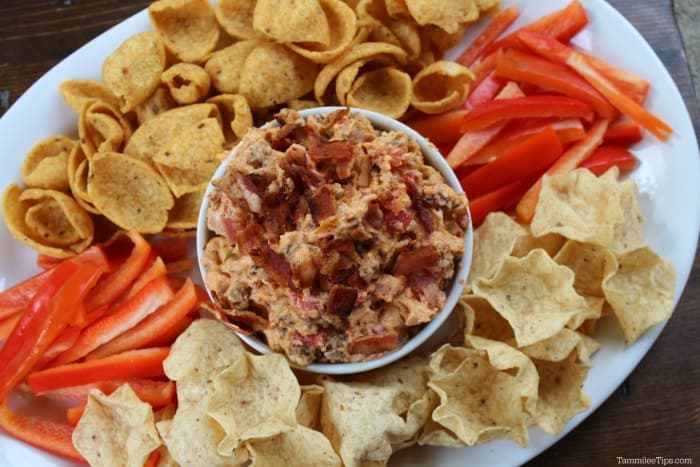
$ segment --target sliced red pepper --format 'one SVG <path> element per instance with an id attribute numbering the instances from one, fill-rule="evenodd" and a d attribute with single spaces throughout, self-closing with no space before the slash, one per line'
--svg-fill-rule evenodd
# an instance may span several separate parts
<path id="1" fill-rule="evenodd" d="M 536 179 L 537 178 L 526 178 L 507 185 L 469 201 L 469 208 L 472 221 L 474 227 L 478 227 L 485 219 L 490 212 L 501 211 L 515 205 Z"/>
<path id="2" fill-rule="evenodd" d="M 420 134 L 436 144 L 445 143 L 450 143 L 456 141 L 461 135 L 460 127 L 468 112 L 465 110 L 456 110 L 440 114 L 417 118 L 407 122 L 408 125 Z"/>
<path id="3" fill-rule="evenodd" d="M 543 171 L 548 167 L 561 155 L 563 148 L 555 132 L 550 126 L 536 135 L 530 137 L 492 162 L 478 169 L 461 181 L 462 186 L 469 198 L 475 198 L 521 179 L 529 177 L 538 172 Z"/>
<path id="4" fill-rule="evenodd" d="M 102 359 L 83 362 L 54 367 L 30 374 L 27 380 L 34 393 L 38 394 L 62 388 L 93 383 L 100 381 L 116 379 L 165 377 L 162 363 L 169 354 L 170 347 L 163 348 L 151 348 L 128 351 Z"/>
<path id="5" fill-rule="evenodd" d="M 193 283 L 188 279 L 182 287 L 169 301 L 144 319 L 135 326 L 96 349 L 87 356 L 88 360 L 101 358 L 121 352 L 142 347 L 168 333 L 171 328 L 176 326 L 197 304 L 197 296 Z"/>
<path id="6" fill-rule="evenodd" d="M 553 58 L 562 63 L 567 65 L 576 71 L 604 96 L 613 106 L 663 141 L 666 141 L 673 130 L 668 125 L 618 89 L 615 85 L 600 72 L 590 64 L 586 56 L 571 48 L 551 38 L 529 32 L 519 33 L 519 38 L 540 55 Z"/>
<path id="7" fill-rule="evenodd" d="M 75 361 L 118 336 L 131 329 L 171 299 L 174 295 L 166 277 L 159 277 L 152 281 L 117 309 L 85 328 L 76 342 L 73 346 L 57 357 L 52 365 L 61 365 Z"/>
<path id="8" fill-rule="evenodd" d="M 77 265 L 70 261 L 65 261 L 49 271 L 55 276 L 38 291 L 29 307 L 22 316 L 0 352 L 0 360 L 4 364 L 0 370 L 0 400 L 5 399 L 9 393 L 32 369 L 56 338 L 74 318 L 76 313 L 85 297 L 106 269 L 106 265 L 99 266 L 91 263 Z"/>
<path id="9" fill-rule="evenodd" d="M 633 170 L 636 164 L 636 159 L 632 153 L 623 147 L 617 146 L 601 146 L 594 151 L 592 155 L 585 160 L 580 166 L 588 169 L 596 175 L 599 176 L 603 174 L 609 169 L 614 166 L 618 167 L 621 173 L 625 173 Z"/>
<path id="10" fill-rule="evenodd" d="M 588 18 L 584 8 L 578 0 L 574 0 L 564 8 L 542 17 L 535 21 L 506 36 L 502 39 L 493 43 L 485 52 L 488 53 L 499 49 L 505 49 L 520 48 L 518 33 L 524 30 L 535 32 L 554 38 L 562 42 L 568 42 L 588 24 Z"/>
<path id="11" fill-rule="evenodd" d="M 472 66 L 471 70 L 474 75 L 474 79 L 471 84 L 471 92 L 478 87 L 481 82 L 491 73 L 495 70 L 497 64 L 498 58 L 502 51 L 499 49 L 487 55 L 481 60 Z"/>
<path id="12" fill-rule="evenodd" d="M 602 120 L 597 122 L 589 131 L 585 139 L 579 142 L 569 149 L 547 170 L 546 174 L 551 175 L 565 173 L 575 169 L 602 143 L 604 135 L 608 125 L 607 121 Z M 521 199 L 516 207 L 516 215 L 520 221 L 529 223 L 534 215 L 538 200 L 543 177 L 540 177 Z"/>
<path id="13" fill-rule="evenodd" d="M 73 428 L 69 425 L 26 416 L 15 412 L 9 408 L 7 401 L 3 399 L 0 403 L 0 428 L 8 434 L 17 439 L 41 449 L 63 457 L 80 462 L 86 462 L 73 445 L 72 440 Z"/>
<path id="14" fill-rule="evenodd" d="M 504 9 L 492 19 L 488 26 L 484 30 L 455 61 L 469 68 L 484 52 L 518 17 L 520 12 L 514 5 Z"/>
<path id="15" fill-rule="evenodd" d="M 0 320 L 0 341 L 4 341 L 10 335 L 22 316 L 22 312 L 17 312 L 16 314 L 12 315 Z"/>
<path id="16" fill-rule="evenodd" d="M 146 344 L 147 347 L 166 346 L 172 345 L 175 341 L 191 324 L 196 319 L 192 317 L 187 316 L 167 329 L 166 331 L 157 338 L 150 341 Z"/>
<path id="17" fill-rule="evenodd" d="M 630 72 L 616 68 L 603 60 L 581 51 L 577 51 L 581 54 L 585 56 L 587 60 L 596 70 L 602 74 L 616 86 L 621 92 L 640 105 L 644 103 L 650 88 L 650 83 L 646 80 Z"/>
<path id="18" fill-rule="evenodd" d="M 453 169 L 459 167 L 494 138 L 505 126 L 507 122 L 501 122 L 497 124 L 478 132 L 467 132 L 461 135 L 461 136 L 447 157 L 447 161 Z M 524 95 L 518 85 L 512 81 L 507 83 L 503 90 L 497 95 L 496 99 L 512 99 L 525 96 Z"/>
<path id="19" fill-rule="evenodd" d="M 479 165 L 489 163 L 521 142 L 528 137 L 533 135 L 543 130 L 549 125 L 555 130 L 562 145 L 583 139 L 586 135 L 585 130 L 579 119 L 570 119 L 555 121 L 546 118 L 544 121 L 537 120 L 525 122 L 510 126 L 506 129 L 493 141 L 479 151 L 463 165 Z"/>
<path id="20" fill-rule="evenodd" d="M 86 310 L 92 310 L 112 302 L 118 297 L 123 294 L 139 275 L 147 264 L 151 251 L 151 247 L 139 233 L 132 231 L 125 233 L 133 243 L 133 247 L 127 259 L 97 285 L 86 301 Z"/>
<path id="21" fill-rule="evenodd" d="M 87 404 L 83 402 L 66 410 L 66 417 L 68 422 L 70 426 L 75 427 L 79 422 L 81 418 L 84 413 Z"/>
<path id="22" fill-rule="evenodd" d="M 604 142 L 607 144 L 630 146 L 639 142 L 643 139 L 643 134 L 641 128 L 635 123 L 631 121 L 620 121 L 610 125 L 604 136 Z"/>
<path id="23" fill-rule="evenodd" d="M 465 109 L 469 110 L 483 103 L 491 100 L 495 98 L 505 85 L 506 81 L 497 77 L 495 71 L 492 71 L 469 95 L 464 105 Z"/>
<path id="24" fill-rule="evenodd" d="M 151 264 L 132 284 L 124 295 L 116 300 L 111 306 L 112 309 L 116 309 L 133 297 L 145 287 L 149 283 L 155 279 L 166 276 L 168 272 L 164 263 L 160 257 L 156 257 Z"/>
<path id="25" fill-rule="evenodd" d="M 495 73 L 499 76 L 516 81 L 530 83 L 577 99 L 587 103 L 592 106 L 600 117 L 606 119 L 612 119 L 616 111 L 599 92 L 586 81 L 568 67 L 533 55 L 515 50 L 507 50 L 499 58 Z"/>
<path id="26" fill-rule="evenodd" d="M 187 239 L 183 237 L 161 237 L 150 239 L 149 243 L 158 257 L 159 256 L 166 263 L 183 259 L 187 256 Z"/>
<path id="27" fill-rule="evenodd" d="M 497 99 L 485 103 L 471 110 L 464 120 L 461 127 L 462 131 L 476 131 L 484 129 L 493 125 L 514 119 L 533 118 L 581 118 L 587 121 L 592 121 L 594 115 L 593 108 L 588 104 L 577 99 L 565 96 L 551 95 L 533 95 L 511 99 Z"/>
<path id="28" fill-rule="evenodd" d="M 0 292 L 0 319 L 13 315 L 27 306 L 34 296 L 40 290 L 51 281 L 56 279 L 55 273 L 51 273 L 50 270 L 46 270 L 10 288 Z M 97 264 L 106 264 L 106 259 L 100 247 L 93 246 L 73 257 L 64 261 L 69 261 L 74 264 L 82 264 L 87 262 L 91 262 Z"/>
<path id="29" fill-rule="evenodd" d="M 37 254 L 37 260 L 36 262 L 37 266 L 44 270 L 49 269 L 55 266 L 64 259 L 49 256 L 42 253 Z"/>

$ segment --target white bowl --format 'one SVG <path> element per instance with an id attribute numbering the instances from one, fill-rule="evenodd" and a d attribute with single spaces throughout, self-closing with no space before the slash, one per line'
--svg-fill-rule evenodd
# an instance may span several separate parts
<path id="1" fill-rule="evenodd" d="M 359 373 L 375 369 L 396 361 L 412 352 L 428 340 L 447 320 L 462 294 L 471 265 L 473 242 L 473 230 L 470 222 L 464 236 L 465 248 L 454 278 L 448 290 L 445 304 L 441 311 L 417 333 L 398 349 L 372 360 L 349 363 L 315 363 L 299 368 L 310 372 L 336 375 Z M 399 121 L 375 112 L 361 109 L 351 108 L 352 112 L 360 113 L 368 118 L 376 129 L 402 132 L 407 134 L 418 142 L 424 155 L 425 161 L 439 171 L 449 185 L 459 193 L 463 192 L 456 175 L 436 148 L 418 133 Z M 205 245 L 211 236 L 206 224 L 206 213 L 208 205 L 208 199 L 214 188 L 211 182 L 207 187 L 199 213 L 196 238 L 197 257 L 202 278 L 206 275 L 201 260 Z M 239 337 L 252 348 L 261 353 L 272 353 L 267 344 L 253 335 L 238 333 Z M 303 116 L 325 114 L 345 108 L 328 106 L 308 109 L 299 112 Z M 236 157 L 237 147 L 234 147 L 215 173 L 212 180 L 223 177 L 230 159 Z M 265 125 L 273 125 L 277 122 L 271 122 Z"/>

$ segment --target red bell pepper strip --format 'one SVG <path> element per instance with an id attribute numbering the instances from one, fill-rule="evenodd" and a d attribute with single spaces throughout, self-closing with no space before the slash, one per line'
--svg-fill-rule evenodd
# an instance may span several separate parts
<path id="1" fill-rule="evenodd" d="M 641 128 L 635 123 L 631 121 L 622 121 L 611 124 L 605 134 L 604 141 L 607 144 L 629 146 L 639 142 L 643 139 L 643 134 Z"/>
<path id="2" fill-rule="evenodd" d="M 157 237 L 148 241 L 158 257 L 161 257 L 164 262 L 166 263 L 183 259 L 187 256 L 187 239 L 183 237 Z"/>
<path id="3" fill-rule="evenodd" d="M 6 400 L 0 400 L 0 429 L 15 438 L 41 449 L 69 459 L 85 463 L 85 460 L 75 448 L 72 442 L 73 428 L 68 425 L 26 416 L 15 412 L 10 409 Z"/>
<path id="4" fill-rule="evenodd" d="M 0 320 L 0 341 L 5 341 L 12 332 L 16 325 L 19 321 L 23 313 L 19 312 L 13 315 L 12 315 Z"/>
<path id="5" fill-rule="evenodd" d="M 666 141 L 673 130 L 664 122 L 629 97 L 624 94 L 608 79 L 591 65 L 587 58 L 577 51 L 551 38 L 525 31 L 519 34 L 519 38 L 540 55 L 553 58 L 562 63 L 567 65 L 576 71 L 594 87 L 616 108 L 663 141 Z"/>
<path id="6" fill-rule="evenodd" d="M 463 134 L 447 156 L 447 161 L 453 169 L 459 167 L 494 138 L 505 126 L 508 122 L 501 122 L 497 124 L 478 132 L 467 132 Z M 495 99 L 512 99 L 525 96 L 524 95 L 517 84 L 513 82 L 508 82 L 504 88 Z"/>
<path id="7" fill-rule="evenodd" d="M 189 278 L 168 303 L 159 308 L 136 325 L 95 350 L 87 356 L 87 360 L 98 359 L 125 351 L 143 347 L 153 340 L 161 337 L 178 324 L 197 304 L 197 295 L 193 284 Z"/>
<path id="8" fill-rule="evenodd" d="M 591 105 L 600 117 L 606 119 L 612 119 L 616 112 L 615 110 L 598 91 L 576 73 L 566 66 L 543 59 L 533 55 L 513 50 L 508 50 L 499 57 L 496 72 L 498 76 L 520 82 L 526 82 L 578 99 Z"/>
<path id="9" fill-rule="evenodd" d="M 608 121 L 602 120 L 596 123 L 589 131 L 585 139 L 579 142 L 567 151 L 547 170 L 546 175 L 551 175 L 565 173 L 575 169 L 601 145 L 606 130 L 608 125 Z M 523 222 L 529 223 L 534 215 L 542 183 L 543 177 L 540 177 L 521 199 L 516 207 L 516 217 Z"/>
<path id="10" fill-rule="evenodd" d="M 501 187 L 530 176 L 546 169 L 561 155 L 563 148 L 555 132 L 550 126 L 536 135 L 530 137 L 492 162 L 478 169 L 461 181 L 462 186 L 469 198 L 475 198 Z"/>
<path id="11" fill-rule="evenodd" d="M 472 66 L 471 70 L 474 75 L 474 79 L 471 84 L 470 93 L 473 92 L 486 77 L 495 70 L 498 58 L 502 52 L 500 49 L 487 55 L 481 60 Z"/>
<path id="12" fill-rule="evenodd" d="M 495 98 L 505 85 L 506 81 L 497 77 L 495 71 L 492 71 L 470 94 L 464 104 L 465 109 L 469 110 L 483 103 L 491 100 Z"/>
<path id="13" fill-rule="evenodd" d="M 594 115 L 593 108 L 580 100 L 564 96 L 552 95 L 534 95 L 511 99 L 498 99 L 487 102 L 471 110 L 464 120 L 461 127 L 461 131 L 478 131 L 496 124 L 515 119 L 532 118 L 581 118 L 588 121 L 592 121 Z"/>
<path id="14" fill-rule="evenodd" d="M 147 347 L 166 346 L 172 345 L 175 341 L 191 324 L 196 319 L 192 317 L 188 316 L 179 321 L 169 328 L 156 338 L 146 344 Z"/>
<path id="15" fill-rule="evenodd" d="M 520 13 L 517 7 L 511 6 L 501 11 L 498 15 L 493 18 L 489 24 L 484 30 L 467 48 L 455 61 L 469 68 L 483 53 L 518 17 Z"/>
<path id="16" fill-rule="evenodd" d="M 515 205 L 536 179 L 531 177 L 519 180 L 476 198 L 469 201 L 469 208 L 473 226 L 477 227 L 484 221 L 488 214 L 492 212 L 505 210 L 511 206 Z"/>
<path id="17" fill-rule="evenodd" d="M 1 292 L 0 293 L 0 319 L 13 315 L 26 307 L 38 291 L 42 289 L 48 282 L 55 279 L 55 275 L 48 270 L 46 270 L 32 277 Z M 75 256 L 63 261 L 69 261 L 74 264 L 82 264 L 87 262 L 91 262 L 97 264 L 105 264 L 106 260 L 101 249 L 96 246 L 92 246 Z"/>
<path id="18" fill-rule="evenodd" d="M 167 275 L 167 269 L 161 257 L 156 257 L 151 264 L 132 284 L 127 292 L 113 303 L 110 308 L 116 309 L 134 296 L 153 280 Z"/>
<path id="19" fill-rule="evenodd" d="M 35 371 L 45 368 L 49 364 L 60 354 L 73 346 L 79 337 L 81 329 L 74 326 L 68 326 L 53 342 L 49 348 L 45 351 L 40 360 L 33 369 Z"/>
<path id="20" fill-rule="evenodd" d="M 66 387 L 83 385 L 105 380 L 133 378 L 164 377 L 163 362 L 170 352 L 170 347 L 161 347 L 135 350 L 125 352 L 102 359 L 64 365 L 49 368 L 29 375 L 27 381 L 34 393 L 38 394 Z"/>
<path id="21" fill-rule="evenodd" d="M 613 166 L 617 166 L 622 174 L 634 169 L 637 161 L 633 154 L 623 147 L 617 146 L 601 146 L 594 151 L 592 155 L 585 160 L 580 166 L 588 169 L 596 175 L 600 176 Z"/>
<path id="22" fill-rule="evenodd" d="M 468 112 L 468 111 L 461 109 L 440 114 L 417 118 L 407 122 L 408 125 L 420 134 L 428 139 L 435 144 L 447 143 L 451 143 L 457 140 L 461 134 L 460 128 L 462 123 Z"/>
<path id="23" fill-rule="evenodd" d="M 467 165 L 479 165 L 491 162 L 507 151 L 521 142 L 528 137 L 533 135 L 543 130 L 550 125 L 556 132 L 560 142 L 564 145 L 585 138 L 586 133 L 584 128 L 579 119 L 553 120 L 546 119 L 543 121 L 535 120 L 531 122 L 525 122 L 521 124 L 508 127 L 493 141 L 479 151 L 464 164 Z"/>
<path id="24" fill-rule="evenodd" d="M 125 234 L 130 238 L 133 243 L 133 247 L 128 257 L 118 268 L 103 279 L 95 288 L 86 301 L 85 305 L 87 310 L 93 310 L 103 305 L 111 303 L 118 297 L 124 293 L 132 283 L 141 273 L 148 261 L 151 251 L 151 247 L 139 233 L 132 231 Z"/>
<path id="25" fill-rule="evenodd" d="M 57 278 L 50 281 L 36 294 L 29 307 L 22 316 L 0 352 L 0 359 L 3 363 L 0 373 L 0 400 L 5 399 L 11 390 L 23 380 L 53 342 L 73 319 L 85 296 L 89 292 L 105 270 L 107 265 L 100 266 L 90 263 L 78 265 L 70 261 L 65 261 L 49 271 Z"/>
<path id="26" fill-rule="evenodd" d="M 500 40 L 495 42 L 488 47 L 485 53 L 489 53 L 499 49 L 516 49 L 521 47 L 517 36 L 519 32 L 524 30 L 535 32 L 552 37 L 562 42 L 568 42 L 588 24 L 588 18 L 584 8 L 578 0 L 574 0 L 564 8 L 542 17 L 512 33 Z"/>
<path id="27" fill-rule="evenodd" d="M 84 329 L 73 346 L 57 357 L 51 366 L 62 365 L 75 361 L 86 355 L 95 349 L 134 327 L 146 317 L 154 312 L 172 298 L 173 294 L 166 277 L 159 277 L 150 282 L 133 297 L 118 308 Z"/>
<path id="28" fill-rule="evenodd" d="M 596 70 L 602 74 L 616 86 L 621 92 L 640 105 L 643 104 L 650 89 L 650 83 L 646 80 L 628 71 L 619 69 L 613 66 L 601 59 L 581 51 L 577 51 L 581 54 L 585 56 L 587 60 Z"/>
<path id="29" fill-rule="evenodd" d="M 70 426 L 75 427 L 79 422 L 86 408 L 86 403 L 83 402 L 79 404 L 66 410 L 66 418 Z"/>

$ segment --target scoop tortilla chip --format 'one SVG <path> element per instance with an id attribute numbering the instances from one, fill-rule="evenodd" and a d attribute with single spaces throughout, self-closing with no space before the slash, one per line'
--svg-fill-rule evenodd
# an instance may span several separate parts
<path id="1" fill-rule="evenodd" d="M 470 84 L 474 79 L 473 73 L 467 68 L 455 62 L 440 60 L 429 65 L 415 75 L 413 79 L 411 104 L 420 111 L 431 114 L 445 112 L 462 104 L 466 98 L 470 88 Z"/>
<path id="2" fill-rule="evenodd" d="M 139 126 L 161 113 L 177 106 L 177 102 L 172 97 L 168 88 L 163 86 L 159 86 L 148 99 L 139 104 L 135 109 L 137 119 Z"/>
<path id="3" fill-rule="evenodd" d="M 465 329 L 464 341 L 467 341 L 470 335 L 506 342 L 513 340 L 514 336 L 513 331 L 509 323 L 496 311 L 491 306 L 487 300 L 473 295 L 464 295 L 461 301 L 466 314 L 470 315 L 467 319 L 468 324 Z"/>
<path id="4" fill-rule="evenodd" d="M 676 282 L 676 274 L 675 269 L 671 263 L 665 261 L 648 246 L 625 254 L 619 258 L 619 269 L 604 281 L 602 288 L 606 299 L 612 307 L 614 313 L 621 326 L 628 344 L 635 342 L 647 329 L 669 318 L 673 311 Z"/>
<path id="5" fill-rule="evenodd" d="M 120 110 L 125 113 L 133 109 L 148 98 L 158 86 L 160 82 L 160 76 L 164 69 L 166 59 L 163 44 L 155 32 L 145 32 L 133 36 L 127 39 L 105 60 L 102 70 L 102 79 L 109 90 L 118 100 Z"/>
<path id="6" fill-rule="evenodd" d="M 558 233 L 569 239 L 609 247 L 613 244 L 615 225 L 623 223 L 625 216 L 617 190 L 617 170 L 611 170 L 599 178 L 586 169 L 578 169 L 567 173 L 551 176 L 545 176 L 534 216 L 531 225 L 532 234 L 537 237 L 550 233 Z"/>
<path id="7" fill-rule="evenodd" d="M 215 6 L 215 14 L 218 21 L 227 34 L 236 39 L 249 39 L 254 38 L 259 35 L 253 28 L 253 17 L 256 4 L 256 0 L 219 0 Z"/>
<path id="8" fill-rule="evenodd" d="M 212 84 L 220 93 L 238 93 L 240 84 L 241 75 L 241 71 L 248 55 L 257 47 L 262 43 L 258 40 L 245 40 L 236 42 L 232 45 L 211 54 L 206 61 L 204 68 L 210 76 Z"/>
<path id="9" fill-rule="evenodd" d="M 76 113 L 80 113 L 84 105 L 87 100 L 95 100 L 102 101 L 115 108 L 119 108 L 120 104 L 117 98 L 112 94 L 110 90 L 101 83 L 90 80 L 69 80 L 61 83 L 59 90 L 64 100 Z"/>
<path id="10" fill-rule="evenodd" d="M 204 99 L 208 95 L 211 83 L 208 73 L 201 67 L 197 65 L 186 63 L 178 63 L 165 70 L 161 76 L 161 81 L 168 86 L 171 95 L 177 103 L 183 105 L 192 104 Z"/>
<path id="11" fill-rule="evenodd" d="M 300 55 L 309 59 L 316 63 L 326 63 L 335 58 L 348 49 L 356 36 L 358 29 L 357 19 L 355 13 L 346 3 L 341 0 L 320 0 L 320 4 L 328 22 L 330 35 L 328 44 L 322 47 L 315 44 L 293 43 L 285 44 L 290 48 Z"/>
<path id="12" fill-rule="evenodd" d="M 185 194 L 178 198 L 175 198 L 173 207 L 170 211 L 168 215 L 167 229 L 192 229 L 196 228 L 199 211 L 204 194 L 204 188 L 200 190 Z"/>
<path id="13" fill-rule="evenodd" d="M 168 50 L 176 56 L 181 62 L 197 62 L 214 49 L 219 39 L 219 29 L 211 2 L 204 0 L 159 0 L 149 5 L 149 16 L 154 27 L 159 34 Z"/>
<path id="14" fill-rule="evenodd" d="M 586 244 L 569 240 L 554 258 L 557 263 L 566 266 L 575 273 L 574 287 L 579 295 L 586 296 L 603 297 L 603 292 L 601 286 L 603 281 L 617 270 L 617 260 L 614 254 L 608 250 L 598 245 Z"/>
<path id="15" fill-rule="evenodd" d="M 255 6 L 253 20 L 253 26 L 255 30 L 272 40 L 279 43 L 315 43 L 326 47 L 330 42 L 330 31 L 328 21 L 319 0 L 258 0 Z"/>
<path id="16" fill-rule="evenodd" d="M 96 152 L 120 152 L 132 134 L 130 122 L 115 108 L 103 101 L 93 100 L 87 100 L 79 115 L 78 128 L 81 146 L 85 155 L 90 159 Z"/>
<path id="17" fill-rule="evenodd" d="M 458 31 L 460 24 L 472 22 L 479 18 L 480 14 L 479 3 L 474 0 L 465 0 L 458 2 L 454 2 L 446 0 L 429 1 L 423 0 L 406 0 L 407 9 L 419 25 L 434 25 L 449 33 L 455 33 Z"/>
<path id="18" fill-rule="evenodd" d="M 87 187 L 89 197 L 97 209 L 118 226 L 127 230 L 133 229 L 143 233 L 160 233 L 167 223 L 168 213 L 174 203 L 173 198 L 164 180 L 148 163 L 129 155 L 116 153 L 97 154 L 90 163 L 90 176 Z"/>
<path id="19" fill-rule="evenodd" d="M 217 105 L 223 121 L 223 127 L 225 138 L 227 143 L 231 143 L 242 138 L 249 129 L 253 127 L 253 117 L 251 109 L 246 100 L 243 96 L 236 94 L 222 94 L 208 99 L 207 102 Z"/>
<path id="20" fill-rule="evenodd" d="M 404 115 L 410 104 L 411 94 L 411 80 L 408 74 L 394 67 L 384 67 L 362 74 L 353 84 L 347 95 L 346 100 L 347 105 L 374 111 L 395 118 L 399 118 Z"/>
<path id="21" fill-rule="evenodd" d="M 24 183 L 31 187 L 50 189 L 61 191 L 68 191 L 70 187 L 68 175 L 68 160 L 70 154 L 78 143 L 62 135 L 57 135 L 45 139 L 36 144 L 25 157 L 21 170 L 21 176 Z"/>
<path id="22" fill-rule="evenodd" d="M 521 347 L 519 350 L 534 359 L 555 362 L 559 362 L 564 360 L 575 351 L 579 361 L 588 363 L 592 354 L 597 348 L 597 343 L 589 337 L 570 329 L 564 328 L 560 332 L 549 338 L 528 346 Z"/>
<path id="23" fill-rule="evenodd" d="M 588 312 L 588 304 L 584 298 L 577 294 L 573 287 L 574 275 L 572 271 L 564 266 L 557 265 L 543 250 L 537 249 L 530 252 L 525 258 L 519 259 L 510 257 L 506 259 L 494 277 L 490 279 L 478 279 L 473 286 L 475 295 L 486 299 L 496 311 L 508 321 L 513 329 L 518 347 L 529 345 L 552 336 L 561 330 L 573 316 Z"/>
<path id="24" fill-rule="evenodd" d="M 143 465 L 149 454 L 162 444 L 154 422 L 152 407 L 138 398 L 128 384 L 121 386 L 109 396 L 105 396 L 101 391 L 95 389 L 90 392 L 85 410 L 73 433 L 73 443 L 76 448 L 91 465 L 110 467 L 116 465 L 139 467 Z"/>

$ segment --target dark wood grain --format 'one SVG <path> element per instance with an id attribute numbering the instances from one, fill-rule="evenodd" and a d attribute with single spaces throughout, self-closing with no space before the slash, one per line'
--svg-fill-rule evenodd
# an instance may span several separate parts
<path id="1" fill-rule="evenodd" d="M 560 466 L 615 465 L 618 457 L 682 457 L 691 456 L 696 464 L 700 462 L 700 264 L 696 257 L 690 281 L 672 319 L 651 351 L 621 387 L 594 413 L 573 432 L 528 465 Z M 1 0 L 0 5 L 0 114 L 38 78 L 54 65 L 85 43 L 113 25 L 146 6 L 150 2 L 142 0 Z M 673 19 L 670 0 L 610 0 L 612 4 L 636 26 L 651 44 L 671 73 L 680 89 L 697 128 L 700 114 L 697 101 L 694 95 L 680 37 Z"/>

